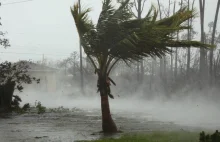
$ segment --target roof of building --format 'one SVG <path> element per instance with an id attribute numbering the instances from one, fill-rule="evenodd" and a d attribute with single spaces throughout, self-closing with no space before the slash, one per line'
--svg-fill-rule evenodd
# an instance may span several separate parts
<path id="1" fill-rule="evenodd" d="M 49 70 L 49 72 L 53 71 L 57 71 L 58 69 L 50 67 L 44 65 L 31 62 L 27 61 L 25 61 L 26 63 L 27 65 L 28 63 L 29 69 L 30 67 L 29 71 L 44 71 L 48 72 Z M 24 62 L 23 60 L 22 62 Z"/>

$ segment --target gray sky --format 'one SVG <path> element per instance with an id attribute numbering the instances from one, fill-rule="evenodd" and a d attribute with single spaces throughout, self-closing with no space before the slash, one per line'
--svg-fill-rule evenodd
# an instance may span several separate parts
<path id="1" fill-rule="evenodd" d="M 22 60 L 25 59 L 40 60 L 44 57 L 50 59 L 57 60 L 65 58 L 69 56 L 71 52 L 79 50 L 79 42 L 78 36 L 72 16 L 70 12 L 70 7 L 78 0 L 35 0 L 27 2 L 21 3 L 4 5 L 4 4 L 16 2 L 25 1 L 26 0 L 0 0 L 2 2 L 2 6 L 0 8 L 0 13 L 2 25 L 0 30 L 6 31 L 8 32 L 7 36 L 10 41 L 11 47 L 6 49 L 0 48 L 0 61 L 8 60 L 9 61 L 16 61 L 20 59 Z M 97 19 L 101 10 L 102 0 L 81 0 L 83 7 L 91 7 L 92 11 L 90 15 L 92 19 L 96 22 Z M 217 0 L 207 0 L 205 20 L 207 25 L 208 22 L 213 21 L 217 2 Z M 146 4 L 146 12 L 152 3 L 156 5 L 157 4 L 156 0 L 149 0 Z M 200 27 L 198 17 L 195 28 L 199 31 Z M 199 13 L 199 5 L 198 0 L 196 0 L 196 6 Z M 168 0 L 161 0 L 165 6 L 168 2 Z M 218 29 L 220 28 L 220 24 L 218 24 Z"/>

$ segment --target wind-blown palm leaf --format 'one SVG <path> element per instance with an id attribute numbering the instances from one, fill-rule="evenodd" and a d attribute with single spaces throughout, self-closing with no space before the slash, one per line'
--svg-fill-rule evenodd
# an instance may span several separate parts
<path id="1" fill-rule="evenodd" d="M 170 47 L 178 47 L 176 46 L 185 47 L 192 47 L 190 46 L 195 47 L 199 47 L 206 48 L 210 47 L 211 48 L 216 47 L 208 44 L 201 44 L 201 43 L 197 41 L 193 41 L 183 40 L 177 41 L 171 40 L 173 41 L 167 41 L 166 45 Z"/>
<path id="2" fill-rule="evenodd" d="M 192 18 L 196 16 L 196 13 L 194 9 L 192 10 L 187 10 L 187 7 L 184 7 L 182 8 L 171 16 L 157 21 L 156 24 L 159 25 L 175 26 L 179 26 L 180 25 L 184 22 L 191 18 Z"/>
<path id="3" fill-rule="evenodd" d="M 128 10 L 126 10 L 126 7 L 129 1 L 129 0 L 124 1 L 126 2 L 122 2 L 118 9 L 114 9 L 112 5 L 111 7 L 111 0 L 106 0 L 104 4 L 103 5 L 103 9 L 101 13 L 96 27 L 98 32 L 98 36 L 100 40 L 100 44 L 99 44 L 102 52 L 106 52 L 106 50 L 114 46 L 117 41 L 118 37 L 120 37 L 123 29 L 120 27 L 120 23 L 121 23 L 131 18 L 132 16 Z M 118 33 L 117 35 L 115 34 Z"/>
<path id="4" fill-rule="evenodd" d="M 77 4 L 72 8 L 71 9 L 71 14 L 72 14 L 75 21 L 76 26 L 79 34 L 82 35 L 89 31 L 92 27 L 94 27 L 91 20 L 88 19 L 88 14 L 91 10 L 92 9 L 87 9 L 83 11 L 80 14 L 79 11 L 79 5 Z"/>
<path id="5" fill-rule="evenodd" d="M 150 57 L 148 56 L 157 57 L 161 57 L 168 53 L 172 52 L 168 47 L 188 47 L 192 46 L 205 48 L 211 46 L 195 41 L 175 41 L 172 35 L 176 32 L 182 30 L 192 28 L 183 25 L 184 22 L 191 18 L 195 16 L 195 10 L 189 10 L 185 7 L 181 9 L 173 15 L 167 18 L 157 20 L 158 12 L 153 6 L 144 18 L 140 19 L 132 19 L 132 15 L 127 8 L 128 6 L 129 0 L 122 2 L 118 9 L 112 6 L 112 0 L 104 0 L 102 10 L 99 17 L 97 25 L 92 24 L 91 20 L 88 20 L 88 13 L 90 9 L 85 10 L 79 13 L 78 8 L 78 4 L 75 4 L 71 11 L 75 21 L 76 26 L 78 30 L 79 36 L 81 37 L 82 45 L 87 55 L 90 55 L 98 61 L 98 67 L 104 72 L 106 72 L 108 67 L 109 69 L 112 62 L 121 60 L 125 62 L 125 63 L 142 59 L 144 57 Z"/>

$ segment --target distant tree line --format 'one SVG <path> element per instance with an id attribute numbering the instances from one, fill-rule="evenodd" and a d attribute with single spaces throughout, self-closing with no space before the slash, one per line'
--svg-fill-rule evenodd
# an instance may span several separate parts
<path id="1" fill-rule="evenodd" d="M 145 58 L 139 62 L 126 64 L 125 62 L 117 62 L 117 68 L 110 74 L 114 77 L 120 75 L 122 77 L 121 81 L 132 80 L 130 83 L 130 88 L 136 88 L 132 90 L 136 91 L 144 88 L 144 92 L 153 92 L 156 90 L 164 93 L 168 97 L 177 92 L 183 88 L 188 88 L 189 91 L 193 89 L 203 89 L 209 87 L 218 88 L 220 85 L 220 52 L 219 48 L 220 38 L 220 34 L 216 28 L 218 20 L 219 7 L 220 3 L 219 0 L 216 5 L 216 12 L 214 17 L 213 15 L 213 21 L 209 22 L 208 27 L 209 31 L 204 31 L 204 14 L 205 0 L 199 0 L 200 12 L 199 10 L 200 15 L 201 33 L 201 42 L 213 45 L 216 45 L 216 48 L 205 49 L 205 48 L 198 49 L 188 48 L 180 48 L 170 47 L 171 51 L 171 54 L 167 54 L 161 58 L 156 57 L 150 58 L 152 57 Z M 169 3 L 167 8 L 163 6 L 160 0 L 157 0 L 158 6 L 158 11 L 159 19 L 165 18 L 175 13 L 178 8 L 185 7 L 190 10 L 194 10 L 195 4 L 195 0 L 187 0 L 173 1 L 169 0 Z M 80 66 L 79 53 L 73 52 L 70 57 L 60 62 L 59 68 L 65 69 L 65 74 L 71 74 L 75 76 L 80 73 Z M 198 35 L 198 31 L 194 31 L 194 23 L 195 19 L 194 17 L 187 20 L 184 25 L 192 27 L 185 32 L 179 31 L 173 34 L 173 38 L 177 40 L 186 40 L 190 41 L 194 39 Z M 136 0 L 129 3 L 128 8 L 137 19 L 140 18 L 147 0 Z M 84 76 L 93 75 L 94 69 L 86 57 L 83 61 L 83 67 Z M 122 0 L 117 2 L 123 2 Z M 120 85 L 122 86 L 126 84 Z"/>

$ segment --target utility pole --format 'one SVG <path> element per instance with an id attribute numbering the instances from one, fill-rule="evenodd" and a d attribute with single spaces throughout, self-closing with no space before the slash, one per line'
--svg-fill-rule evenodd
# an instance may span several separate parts
<path id="1" fill-rule="evenodd" d="M 84 82 L 83 78 L 84 80 L 83 75 L 82 62 L 82 52 L 81 39 L 79 39 L 79 43 L 80 55 L 80 75 L 81 83 L 80 88 L 81 86 L 81 91 L 83 94 L 84 90 Z M 79 13 L 81 13 L 81 0 L 78 0 L 79 8 Z"/>

